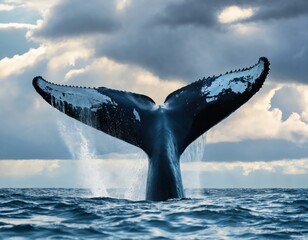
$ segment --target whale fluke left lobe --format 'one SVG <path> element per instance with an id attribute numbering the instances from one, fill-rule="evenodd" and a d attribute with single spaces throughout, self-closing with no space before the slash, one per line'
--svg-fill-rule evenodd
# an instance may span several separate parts
<path id="1" fill-rule="evenodd" d="M 148 117 L 155 105 L 153 100 L 146 96 L 139 94 L 114 90 L 102 87 L 100 88 L 82 88 L 70 86 L 57 85 L 46 81 L 42 77 L 38 76 L 33 79 L 33 85 L 37 92 L 51 105 L 60 111 L 73 118 L 110 135 L 125 141 L 147 151 L 147 148 L 144 143 L 143 121 L 147 121 Z"/>

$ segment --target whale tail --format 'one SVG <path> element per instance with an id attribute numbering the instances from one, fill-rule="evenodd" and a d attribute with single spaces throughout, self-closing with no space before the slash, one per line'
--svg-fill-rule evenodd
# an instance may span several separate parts
<path id="1" fill-rule="evenodd" d="M 88 125 L 142 149 L 150 156 L 153 150 L 151 135 L 153 127 L 160 115 L 158 113 L 158 107 L 152 99 L 144 95 L 110 89 L 104 87 L 94 88 L 83 88 L 71 86 L 64 86 L 55 84 L 48 82 L 41 77 L 35 77 L 33 80 L 33 85 L 37 92 L 50 104 L 57 109 L 69 116 Z M 254 66 L 222 75 L 202 79 L 175 91 L 168 96 L 164 103 L 164 115 L 168 120 L 168 124 L 175 137 L 175 142 L 178 153 L 180 156 L 188 145 L 205 132 L 237 109 L 251 98 L 261 87 L 269 71 L 269 61 L 263 56 Z"/>
<path id="2" fill-rule="evenodd" d="M 261 87 L 269 71 L 269 61 L 263 56 L 254 66 L 222 75 L 202 79 L 175 91 L 168 96 L 162 106 L 157 106 L 152 99 L 144 95 L 114 90 L 103 87 L 97 88 L 83 88 L 58 85 L 46 81 L 41 77 L 34 77 L 33 85 L 37 92 L 51 105 L 67 115 L 112 136 L 134 145 L 145 151 L 150 159 L 148 167 L 146 200 L 166 200 L 172 198 L 184 198 L 184 192 L 181 177 L 179 158 L 187 146 L 202 134 L 233 112 L 250 99 Z"/>

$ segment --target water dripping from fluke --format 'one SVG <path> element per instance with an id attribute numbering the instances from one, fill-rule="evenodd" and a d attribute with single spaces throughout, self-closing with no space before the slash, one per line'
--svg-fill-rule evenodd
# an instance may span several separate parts
<path id="1" fill-rule="evenodd" d="M 201 162 L 204 160 L 204 152 L 206 141 L 206 133 L 197 138 L 192 144 L 189 145 L 182 155 L 179 161 L 183 164 L 189 164 Z M 188 188 L 199 189 L 203 188 L 202 187 L 201 178 L 201 169 L 195 169 L 195 170 L 193 175 L 190 173 L 186 175 L 183 172 L 183 178 L 184 186 L 186 189 L 189 184 Z M 190 191 L 189 194 L 186 194 L 186 197 L 190 197 L 197 198 L 201 196 L 197 193 L 200 191 Z"/>
<path id="2" fill-rule="evenodd" d="M 147 156 L 143 153 L 139 153 L 136 158 L 132 162 L 132 168 L 129 170 L 132 172 L 132 176 L 128 187 L 124 195 L 125 200 L 126 199 L 135 200 L 143 200 L 145 195 L 146 188 L 147 160 L 148 162 Z"/>
<path id="3" fill-rule="evenodd" d="M 96 151 L 94 142 L 92 141 L 93 137 L 91 131 L 87 131 L 87 127 L 82 125 L 77 122 L 73 122 L 69 120 L 60 118 L 58 121 L 58 129 L 62 138 L 72 157 L 77 163 L 77 172 L 80 186 L 90 190 L 90 194 L 89 197 L 104 197 L 123 198 L 135 201 L 143 200 L 145 195 L 146 181 L 147 157 L 144 153 L 137 153 L 135 159 L 127 160 L 129 162 L 129 166 L 126 170 L 127 174 L 127 179 L 122 179 L 122 181 L 128 181 L 127 187 L 121 195 L 115 194 L 113 190 L 108 188 L 108 183 L 112 185 L 108 179 L 104 178 L 104 173 L 103 164 L 99 165 L 105 160 L 98 160 L 98 157 L 95 153 Z M 109 175 L 113 175 L 109 171 Z"/>
<path id="4" fill-rule="evenodd" d="M 77 123 L 69 121 L 60 119 L 58 122 L 58 126 L 60 134 L 70 153 L 73 159 L 77 160 L 78 168 L 78 173 L 80 184 L 82 187 L 90 189 L 91 194 L 90 197 L 109 197 L 104 180 L 96 165 L 99 163 L 96 160 L 94 148 L 91 144 L 88 136 L 90 133 L 85 131 L 85 127 Z"/>
<path id="5" fill-rule="evenodd" d="M 95 152 L 95 146 L 91 140 L 91 132 L 87 131 L 86 127 L 76 122 L 60 118 L 58 121 L 58 128 L 61 136 L 71 155 L 74 160 L 77 160 L 78 178 L 81 186 L 90 190 L 90 197 L 120 197 L 135 201 L 143 200 L 144 198 L 146 186 L 147 156 L 143 153 L 137 154 L 135 159 L 129 160 L 131 163 L 127 172 L 130 177 L 126 179 L 128 182 L 127 187 L 121 196 L 115 196 L 112 192 L 108 192 L 106 179 L 103 178 L 101 168 L 96 165 L 102 160 L 98 161 Z M 206 134 L 204 134 L 191 144 L 185 151 L 181 157 L 181 163 L 188 164 L 194 162 L 200 162 L 203 160 L 204 146 L 206 139 Z M 201 170 L 194 174 L 194 188 L 199 189 L 201 188 L 201 182 L 200 178 L 201 174 Z M 188 197 L 199 197 L 193 195 L 190 193 Z"/>

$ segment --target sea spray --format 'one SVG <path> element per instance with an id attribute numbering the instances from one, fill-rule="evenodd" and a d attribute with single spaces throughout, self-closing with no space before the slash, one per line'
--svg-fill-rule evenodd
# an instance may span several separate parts
<path id="1" fill-rule="evenodd" d="M 128 160 L 131 162 L 130 167 L 126 169 L 127 179 L 122 179 L 122 181 L 128 181 L 127 187 L 123 194 L 119 195 L 112 192 L 108 192 L 106 187 L 108 184 L 108 180 L 103 177 L 104 168 L 97 166 L 98 162 L 97 157 L 95 154 L 95 145 L 93 142 L 93 137 L 89 131 L 81 124 L 65 119 L 60 118 L 58 125 L 59 131 L 73 159 L 78 160 L 78 171 L 81 186 L 90 189 L 92 197 L 119 197 L 132 200 L 143 200 L 145 196 L 147 165 L 147 156 L 141 152 L 136 155 L 135 159 Z M 106 175 L 111 176 L 110 172 Z"/>
<path id="2" fill-rule="evenodd" d="M 203 161 L 204 151 L 206 140 L 206 134 L 203 134 L 198 138 L 191 144 L 188 146 L 182 155 L 179 162 L 183 163 L 188 164 L 192 162 L 199 162 Z M 192 188 L 200 189 L 201 187 L 201 171 L 197 171 L 192 174 L 190 172 L 188 175 L 182 174 L 184 187 L 187 188 L 187 187 Z"/>
<path id="3" fill-rule="evenodd" d="M 93 137 L 89 131 L 83 126 L 77 122 L 68 120 L 60 117 L 58 124 L 59 131 L 73 159 L 78 160 L 78 170 L 81 186 L 89 188 L 93 197 L 116 197 L 111 195 L 107 192 L 106 185 L 106 181 L 104 181 L 102 168 L 97 166 L 98 162 L 95 153 L 95 145 L 93 142 Z M 123 181 L 128 181 L 127 188 L 122 196 L 126 199 L 135 200 L 143 200 L 145 196 L 147 168 L 147 156 L 143 153 L 136 154 L 136 158 L 131 160 L 131 167 L 126 171 L 130 177 L 127 179 L 123 179 Z M 181 163 L 199 162 L 202 161 L 204 150 L 204 146 L 206 139 L 206 133 L 194 141 L 184 152 L 181 157 Z M 183 177 L 184 186 L 196 188 L 201 188 L 200 172 L 195 172 L 192 176 L 188 176 L 189 179 L 185 179 L 185 174 Z"/>
<path id="4" fill-rule="evenodd" d="M 82 187 L 89 188 L 92 194 L 92 197 L 107 197 L 109 196 L 105 186 L 104 180 L 101 174 L 96 166 L 97 162 L 95 159 L 95 152 L 93 148 L 90 140 L 89 133 L 85 131 L 84 127 L 78 123 L 62 119 L 58 121 L 58 125 L 59 131 L 73 159 L 78 160 L 78 164 L 79 176 Z"/>
<path id="5" fill-rule="evenodd" d="M 131 162 L 135 162 L 130 166 L 132 166 L 130 170 L 129 170 L 132 174 L 131 180 L 130 181 L 129 186 L 124 195 L 125 200 L 126 199 L 135 200 L 144 200 L 145 196 L 146 189 L 147 161 L 148 161 L 147 157 L 145 153 L 140 153 L 136 155 L 136 159 L 135 159 Z"/>

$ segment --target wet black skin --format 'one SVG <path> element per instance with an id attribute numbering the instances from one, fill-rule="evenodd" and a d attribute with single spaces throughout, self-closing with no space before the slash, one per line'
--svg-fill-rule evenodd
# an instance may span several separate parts
<path id="1" fill-rule="evenodd" d="M 213 102 L 204 94 L 203 88 L 212 84 L 219 76 L 199 80 L 172 93 L 167 97 L 163 105 L 157 106 L 152 99 L 144 95 L 110 89 L 102 87 L 91 89 L 57 85 L 46 81 L 41 77 L 34 77 L 33 85 L 37 92 L 51 105 L 67 115 L 105 133 L 141 148 L 149 156 L 148 169 L 146 199 L 153 201 L 162 201 L 174 198 L 185 198 L 179 160 L 181 155 L 188 145 L 209 129 L 228 116 L 251 98 L 261 87 L 269 71 L 269 62 L 263 56 L 255 66 L 262 66 L 262 71 L 252 84 L 248 83 L 246 91 L 239 93 L 235 93 L 231 91 L 222 91 Z M 97 94 L 101 94 L 111 99 L 114 104 L 104 102 L 89 107 L 82 105 L 77 105 L 78 101 L 71 101 L 72 97 L 77 100 L 93 100 Z M 236 71 L 251 76 L 253 71 L 252 67 Z M 243 82 L 246 78 L 234 78 L 235 82 Z M 134 114 L 137 110 L 140 120 Z"/>
<path id="2" fill-rule="evenodd" d="M 147 185 L 146 192 L 146 199 L 156 201 L 177 198 L 185 198 L 181 175 L 179 158 L 181 153 L 178 150 L 178 144 L 172 125 L 171 116 L 167 113 L 169 112 L 160 105 L 159 108 L 153 112 L 153 116 L 150 122 L 153 129 L 153 131 L 149 138 L 152 148 L 148 155 L 149 162 L 148 167 Z"/>

